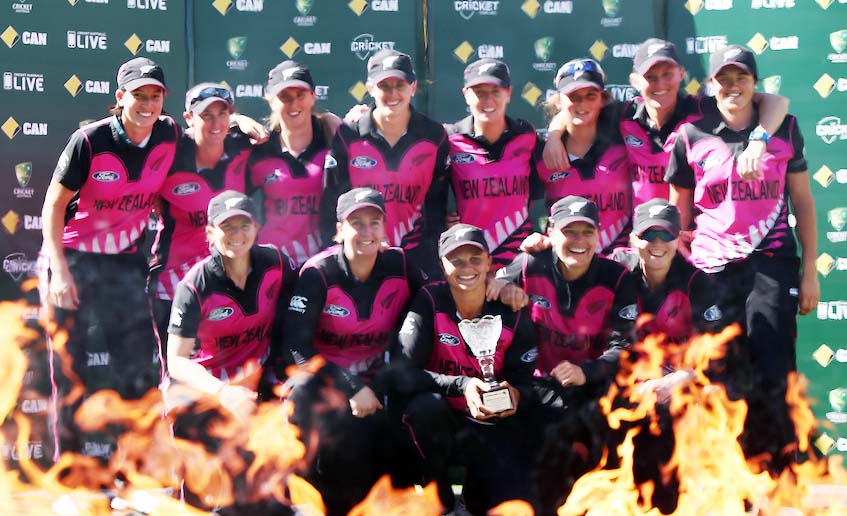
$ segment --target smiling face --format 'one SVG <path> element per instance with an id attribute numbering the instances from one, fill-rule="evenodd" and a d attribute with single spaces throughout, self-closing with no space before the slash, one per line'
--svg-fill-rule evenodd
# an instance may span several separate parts
<path id="1" fill-rule="evenodd" d="M 506 115 L 506 108 L 510 101 L 512 88 L 506 88 L 493 84 L 481 84 L 469 87 L 463 89 L 463 94 L 474 120 L 484 123 L 494 122 L 504 120 Z"/>
<path id="2" fill-rule="evenodd" d="M 553 227 L 548 228 L 548 233 L 550 237 L 553 250 L 555 251 L 560 262 L 568 272 L 565 278 L 570 279 L 581 276 L 589 267 L 599 244 L 599 234 L 596 227 L 586 222 L 579 221 L 571 223 L 560 229 Z"/>
<path id="3" fill-rule="evenodd" d="M 560 92 L 560 100 L 563 110 L 568 111 L 571 126 L 587 126 L 596 125 L 600 113 L 604 103 L 603 93 L 599 89 L 592 87 L 588 87 L 575 90 L 565 94 Z"/>
<path id="4" fill-rule="evenodd" d="M 744 69 L 734 65 L 729 65 L 722 68 L 711 80 L 719 108 L 723 111 L 734 113 L 741 112 L 752 108 L 752 102 L 756 84 L 754 76 Z"/>
<path id="5" fill-rule="evenodd" d="M 410 84 L 403 79 L 394 77 L 390 77 L 381 81 L 375 85 L 371 84 L 367 86 L 368 90 L 374 101 L 377 109 L 387 114 L 395 115 L 407 112 L 410 108 L 410 102 L 416 91 L 416 81 Z"/>
<path id="6" fill-rule="evenodd" d="M 642 267 L 645 271 L 656 270 L 667 270 L 670 266 L 673 259 L 676 254 L 678 238 L 669 232 L 665 228 L 658 226 L 652 226 L 638 235 L 632 234 L 632 243 L 639 253 Z"/>
<path id="7" fill-rule="evenodd" d="M 630 77 L 630 82 L 640 93 L 647 105 L 657 110 L 669 110 L 675 107 L 680 85 L 684 77 L 685 69 L 673 63 L 666 61 L 662 61 L 649 68 L 647 72 L 642 75 L 633 72 Z"/>
<path id="8" fill-rule="evenodd" d="M 197 144 L 201 146 L 207 144 L 214 145 L 216 144 L 221 145 L 226 137 L 229 129 L 229 119 L 231 111 L 227 104 L 223 102 L 214 102 L 207 107 L 199 114 L 186 113 L 185 118 L 189 126 L 194 129 L 194 137 Z"/>
<path id="9" fill-rule="evenodd" d="M 316 101 L 316 95 L 314 91 L 307 89 L 296 87 L 290 87 L 284 89 L 277 95 L 269 99 L 269 104 L 272 112 L 276 114 L 284 127 L 291 129 L 295 129 L 305 127 L 311 123 L 311 117 Z"/>
<path id="10" fill-rule="evenodd" d="M 352 212 L 341 222 L 337 222 L 337 228 L 344 251 L 346 257 L 351 260 L 357 257 L 368 256 L 375 256 L 379 253 L 382 242 L 385 238 L 385 215 L 377 209 L 372 207 L 363 207 Z"/>
<path id="11" fill-rule="evenodd" d="M 462 245 L 441 258 L 441 262 L 446 281 L 452 290 L 467 292 L 478 290 L 485 292 L 487 274 L 491 266 L 491 256 L 482 249 L 474 245 Z"/>
<path id="12" fill-rule="evenodd" d="M 207 226 L 207 238 L 225 258 L 235 259 L 247 256 L 256 239 L 259 227 L 252 219 L 243 215 L 235 215 L 226 219 L 216 226 Z"/>
<path id="13" fill-rule="evenodd" d="M 151 132 L 154 125 L 162 112 L 165 93 L 161 87 L 153 85 L 145 85 L 131 91 L 117 90 L 115 96 L 117 103 L 122 109 L 121 120 L 127 131 L 144 131 Z"/>

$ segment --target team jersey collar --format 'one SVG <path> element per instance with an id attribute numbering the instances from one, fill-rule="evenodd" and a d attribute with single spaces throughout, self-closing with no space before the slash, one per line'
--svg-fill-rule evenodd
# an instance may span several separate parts
<path id="1" fill-rule="evenodd" d="M 220 252 L 215 246 L 211 246 L 210 251 L 211 258 L 209 262 L 209 269 L 213 276 L 226 284 L 230 287 L 239 290 L 227 275 L 223 262 L 223 258 Z M 257 248 L 255 244 L 250 250 L 251 267 L 248 276 L 248 284 L 250 283 L 249 279 L 253 274 L 255 270 L 254 266 L 256 262 L 256 256 Z"/>
<path id="2" fill-rule="evenodd" d="M 113 115 L 110 124 L 112 130 L 113 138 L 117 141 L 121 141 L 130 147 L 139 148 L 144 148 L 150 140 L 152 136 L 152 133 L 145 138 L 140 145 L 134 144 L 129 138 L 118 115 Z"/>
<path id="3" fill-rule="evenodd" d="M 336 258 L 339 269 L 342 273 L 343 281 L 347 282 L 350 284 L 363 284 L 373 282 L 381 282 L 385 275 L 382 252 L 378 254 L 371 274 L 365 282 L 360 282 L 351 272 L 349 263 L 344 253 L 343 244 L 339 244 L 339 249 Z"/>
<path id="4" fill-rule="evenodd" d="M 505 130 L 497 141 L 493 142 L 489 142 L 481 135 L 476 135 L 474 125 L 474 120 L 472 115 L 469 115 L 455 124 L 456 133 L 461 134 L 476 141 L 481 144 L 486 145 L 495 145 L 501 142 L 506 142 L 511 138 L 511 134 L 516 131 L 516 122 L 511 117 L 507 116 L 505 117 L 506 125 Z"/>
<path id="5" fill-rule="evenodd" d="M 688 114 L 688 109 L 687 104 L 689 97 L 678 93 L 674 110 L 668 121 L 662 128 L 675 128 L 681 120 L 683 120 Z M 654 126 L 650 118 L 646 108 L 646 102 L 642 99 L 634 104 L 636 107 L 631 118 L 648 131 L 659 131 Z"/>
<path id="6" fill-rule="evenodd" d="M 384 139 L 373 118 L 373 112 L 375 109 L 375 104 L 371 104 L 367 113 L 360 118 L 358 122 L 358 131 L 361 136 L 370 136 L 374 138 Z M 403 137 L 417 134 L 420 126 L 419 120 L 423 115 L 417 112 L 415 108 L 410 105 L 409 108 L 411 113 L 407 127 Z"/>
<path id="7" fill-rule="evenodd" d="M 327 147 L 322 126 L 318 118 L 314 115 L 311 116 L 312 134 L 312 139 L 305 149 L 296 159 L 305 159 L 312 156 L 317 152 Z M 287 148 L 283 147 L 279 128 L 272 131 L 269 142 L 272 146 L 274 154 L 278 156 L 288 152 Z"/>

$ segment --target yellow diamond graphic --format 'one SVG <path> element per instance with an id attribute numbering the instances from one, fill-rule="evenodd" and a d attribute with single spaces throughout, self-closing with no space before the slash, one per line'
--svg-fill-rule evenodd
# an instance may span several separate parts
<path id="1" fill-rule="evenodd" d="M 819 438 L 815 440 L 814 445 L 822 454 L 826 455 L 835 449 L 836 441 L 827 434 L 823 433 Z"/>
<path id="2" fill-rule="evenodd" d="M 768 40 L 760 33 L 758 33 L 749 40 L 747 44 L 752 50 L 758 54 L 762 54 L 768 46 Z"/>
<path id="3" fill-rule="evenodd" d="M 701 84 L 696 79 L 692 79 L 686 86 L 684 89 L 689 95 L 697 95 L 701 88 Z"/>
<path id="4" fill-rule="evenodd" d="M 812 355 L 816 362 L 823 367 L 827 367 L 834 357 L 835 355 L 834 351 L 826 344 L 822 344 Z"/>
<path id="5" fill-rule="evenodd" d="M 828 97 L 836 85 L 836 81 L 828 74 L 824 73 L 813 86 L 814 88 L 822 98 Z"/>
<path id="6" fill-rule="evenodd" d="M 825 277 L 834 269 L 836 263 L 833 257 L 826 253 L 822 253 L 817 259 L 815 263 L 817 271 Z"/>
<path id="7" fill-rule="evenodd" d="M 812 177 L 816 181 L 823 187 L 826 188 L 830 185 L 836 175 L 824 164 Z"/>
<path id="8" fill-rule="evenodd" d="M 459 58 L 463 63 L 467 63 L 467 62 L 475 50 L 473 46 L 467 41 L 463 41 L 459 46 L 455 48 L 453 52 L 455 56 Z"/>
<path id="9" fill-rule="evenodd" d="M 20 130 L 20 126 L 14 118 L 10 116 L 0 128 L 7 136 L 10 139 L 14 138 Z"/>
<path id="10" fill-rule="evenodd" d="M 4 228 L 13 236 L 17 231 L 20 223 L 20 217 L 14 210 L 9 210 L 0 220 Z"/>
<path id="11" fill-rule="evenodd" d="M 299 43 L 292 37 L 289 37 L 285 42 L 279 49 L 289 58 L 291 58 L 299 51 L 300 47 Z"/>
<path id="12" fill-rule="evenodd" d="M 602 61 L 605 56 L 607 52 L 609 47 L 601 40 L 596 40 L 589 49 L 592 56 L 598 61 Z"/>
<path id="13" fill-rule="evenodd" d="M 359 80 L 355 85 L 348 90 L 351 95 L 359 102 L 362 102 L 365 96 L 368 92 L 366 86 Z"/>
<path id="14" fill-rule="evenodd" d="M 78 2 L 80 0 L 68 0 L 68 2 L 71 6 L 75 6 Z"/>
<path id="15" fill-rule="evenodd" d="M 703 5 L 703 0 L 688 0 L 684 5 L 687 10 L 693 15 L 695 15 L 702 9 Z"/>
<path id="16" fill-rule="evenodd" d="M 81 128 L 92 123 L 96 121 L 96 119 L 86 119 L 79 121 L 79 122 L 78 126 Z"/>
<path id="17" fill-rule="evenodd" d="M 82 87 L 82 83 L 76 75 L 72 75 L 64 84 L 65 89 L 74 97 L 78 94 Z"/>
<path id="18" fill-rule="evenodd" d="M 527 101 L 531 106 L 536 106 L 540 98 L 543 93 L 534 83 L 528 82 L 523 88 L 521 95 L 523 99 Z"/>
<path id="19" fill-rule="evenodd" d="M 521 8 L 525 14 L 531 18 L 535 18 L 541 6 L 541 4 L 536 0 L 527 0 L 522 4 Z"/>
<path id="20" fill-rule="evenodd" d="M 222 81 L 218 84 L 220 84 L 226 88 L 228 89 L 232 89 L 232 88 L 227 81 Z"/>
<path id="21" fill-rule="evenodd" d="M 212 5 L 221 15 L 226 16 L 226 15 L 232 7 L 232 0 L 215 0 Z"/>
<path id="22" fill-rule="evenodd" d="M 358 16 L 360 16 L 368 6 L 368 2 L 365 0 L 353 0 L 348 3 L 348 7 Z"/>
<path id="23" fill-rule="evenodd" d="M 825 11 L 832 4 L 834 0 L 816 0 L 816 1 Z"/>
<path id="24" fill-rule="evenodd" d="M 19 39 L 19 35 L 17 31 L 10 25 L 4 31 L 0 37 L 6 45 L 10 48 L 16 44 Z"/>
<path id="25" fill-rule="evenodd" d="M 140 49 L 143 44 L 143 41 L 134 33 L 128 40 L 126 40 L 124 44 L 127 49 L 135 56 Z"/>

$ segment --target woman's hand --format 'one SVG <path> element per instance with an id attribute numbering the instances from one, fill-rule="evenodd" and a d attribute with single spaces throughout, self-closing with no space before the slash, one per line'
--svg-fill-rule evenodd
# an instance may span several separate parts
<path id="1" fill-rule="evenodd" d="M 549 169 L 556 171 L 563 171 L 571 168 L 567 151 L 561 139 L 562 133 L 557 130 L 550 130 L 548 134 L 547 140 L 544 147 L 542 156 L 545 164 Z"/>
<path id="2" fill-rule="evenodd" d="M 266 127 L 252 118 L 242 114 L 236 114 L 234 119 L 240 131 L 250 138 L 251 143 L 256 144 L 261 144 L 268 140 L 269 133 Z"/>
<path id="3" fill-rule="evenodd" d="M 799 293 L 799 311 L 800 315 L 805 315 L 815 310 L 820 299 L 820 286 L 816 271 L 812 273 L 804 273 L 801 278 Z"/>
<path id="4" fill-rule="evenodd" d="M 520 250 L 527 253 L 536 253 L 550 249 L 552 245 L 549 237 L 541 233 L 533 232 L 524 239 L 520 246 Z"/>
<path id="5" fill-rule="evenodd" d="M 358 391 L 349 401 L 352 413 L 355 417 L 363 418 L 370 415 L 383 408 L 383 406 L 372 389 L 366 385 Z"/>
<path id="6" fill-rule="evenodd" d="M 256 409 L 257 393 L 243 386 L 230 384 L 225 384 L 218 393 L 219 398 L 222 406 L 232 413 L 240 422 L 247 422 L 249 415 Z"/>
<path id="7" fill-rule="evenodd" d="M 66 265 L 62 265 L 55 267 L 51 267 L 51 275 L 49 284 L 48 295 L 49 302 L 59 308 L 66 310 L 74 310 L 78 309 L 79 303 L 79 297 L 77 287 L 74 279 Z"/>
<path id="8" fill-rule="evenodd" d="M 562 387 L 576 386 L 580 386 L 585 384 L 587 380 L 583 371 L 580 367 L 568 361 L 561 361 L 551 372 L 551 376 L 555 378 Z"/>
<path id="9" fill-rule="evenodd" d="M 445 228 L 449 228 L 461 222 L 460 217 L 456 211 L 448 213 L 445 217 Z"/>

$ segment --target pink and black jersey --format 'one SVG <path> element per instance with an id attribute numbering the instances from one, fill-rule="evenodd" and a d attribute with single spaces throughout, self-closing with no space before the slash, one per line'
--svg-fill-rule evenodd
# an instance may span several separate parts
<path id="1" fill-rule="evenodd" d="M 628 242 L 632 216 L 632 173 L 625 146 L 620 138 L 616 116 L 616 107 L 612 105 L 604 108 L 600 118 L 595 141 L 587 153 L 581 159 L 572 159 L 570 170 L 558 171 L 549 169 L 544 163 L 540 152 L 535 156 L 539 175 L 545 186 L 547 207 L 563 197 L 576 194 L 592 201 L 597 205 L 600 216 L 600 240 L 598 250 L 604 255 L 609 255 L 616 247 L 625 247 Z M 563 145 L 567 145 L 568 134 L 564 133 L 562 137 Z"/>
<path id="2" fill-rule="evenodd" d="M 324 195 L 321 206 L 321 236 L 325 242 L 330 242 L 336 231 L 336 205 L 339 195 L 356 187 L 369 187 L 383 194 L 386 211 L 386 236 L 391 245 L 411 249 L 419 245 L 423 233 L 436 240 L 443 226 L 446 213 L 447 191 L 447 168 L 449 145 L 444 127 L 413 109 L 406 132 L 393 147 L 382 136 L 372 118 L 373 107 L 355 125 L 343 124 L 338 128 L 326 162 Z"/>
<path id="3" fill-rule="evenodd" d="M 670 118 L 661 128 L 655 128 L 647 112 L 644 101 L 641 97 L 637 97 L 626 103 L 623 107 L 620 120 L 620 131 L 633 171 L 632 185 L 633 191 L 633 207 L 655 198 L 669 199 L 669 186 L 664 179 L 669 157 L 674 145 L 676 132 L 682 124 L 695 121 L 703 117 L 700 108 L 700 97 L 690 95 L 678 97 L 675 109 Z"/>
<path id="4" fill-rule="evenodd" d="M 550 250 L 535 254 L 521 254 L 508 266 L 498 271 L 497 277 L 521 286 L 529 295 L 531 317 L 537 331 L 537 351 L 536 368 L 537 374 L 546 375 L 559 363 L 566 360 L 581 366 L 589 382 L 608 380 L 614 376 L 621 350 L 632 342 L 634 327 L 638 315 L 636 285 L 625 267 L 611 260 L 595 256 L 588 270 L 582 277 L 572 281 L 566 281 L 557 267 L 558 257 Z"/>
<path id="5" fill-rule="evenodd" d="M 77 192 L 67 207 L 62 241 L 64 247 L 96 254 L 117 254 L 136 250 L 161 187 L 174 160 L 180 128 L 170 116 L 164 115 L 158 119 L 146 144 L 142 147 L 135 146 L 128 140 L 119 119 L 115 116 L 103 119 L 83 127 L 74 132 L 60 157 L 53 178 L 67 188 Z"/>
<path id="6" fill-rule="evenodd" d="M 441 281 L 424 286 L 417 294 L 400 330 L 399 337 L 399 352 L 412 370 L 404 372 L 404 379 L 413 384 L 412 391 L 437 392 L 445 396 L 453 409 L 467 411 L 464 393 L 469 378 L 483 378 L 479 362 L 468 347 L 458 327 L 460 320 L 448 283 Z M 534 364 L 535 331 L 526 309 L 516 312 L 498 301 L 484 303 L 481 315 L 501 316 L 502 328 L 494 358 L 494 375 L 497 381 L 507 381 L 524 393 L 529 392 Z"/>
<path id="7" fill-rule="evenodd" d="M 340 381 L 339 386 L 351 396 L 367 383 L 378 394 L 384 394 L 384 387 L 378 375 L 384 364 L 384 354 L 395 336 L 403 313 L 408 305 L 411 289 L 407 278 L 405 253 L 399 248 L 389 248 L 379 254 L 370 276 L 364 281 L 358 281 L 351 271 L 341 245 L 335 245 L 308 260 L 303 266 L 286 315 L 285 332 L 289 355 L 294 363 L 301 364 L 316 355 L 321 355 L 328 363 Z"/>
<path id="8" fill-rule="evenodd" d="M 457 205 L 457 210 L 461 221 L 481 228 L 484 232 L 496 269 L 510 263 L 519 252 L 520 243 L 533 231 L 528 211 L 530 200 L 542 198 L 544 186 L 539 180 L 533 157 L 540 145 L 534 127 L 526 121 L 506 118 L 507 128 L 496 142 L 490 143 L 483 137 L 474 134 L 473 118 L 469 117 L 447 127 L 450 149 L 450 178 Z"/>
<path id="9" fill-rule="evenodd" d="M 237 287 L 226 275 L 221 254 L 213 248 L 210 256 L 195 265 L 177 286 L 168 332 L 181 337 L 197 339 L 191 360 L 202 365 L 213 375 L 223 380 L 241 380 L 258 373 L 273 347 L 280 345 L 280 323 L 290 289 L 296 274 L 289 259 L 272 245 L 256 245 L 250 250 L 251 268 L 244 290 Z"/>
<path id="10" fill-rule="evenodd" d="M 255 148 L 249 162 L 249 178 L 251 191 L 261 190 L 263 195 L 264 224 L 259 234 L 259 242 L 274 244 L 294 260 L 299 266 L 322 249 L 319 227 L 319 211 L 323 192 L 324 168 L 328 148 L 323 129 L 316 116 L 312 116 L 313 139 L 305 150 L 295 157 L 282 147 L 279 132 L 274 131 L 268 141 Z"/>
<path id="11" fill-rule="evenodd" d="M 704 116 L 701 120 L 683 125 L 680 130 L 670 159 L 666 177 L 669 183 L 679 187 L 693 190 L 696 228 L 691 246 L 690 259 L 694 265 L 708 271 L 718 271 L 728 263 L 743 260 L 755 252 L 781 256 L 796 256 L 796 242 L 788 222 L 787 189 L 787 173 L 804 172 L 807 168 L 803 150 L 804 144 L 795 117 L 788 115 L 779 129 L 771 138 L 761 161 L 763 176 L 762 180 L 746 181 L 740 177 L 736 169 L 736 159 L 745 149 L 751 129 L 759 123 L 756 116 L 749 128 L 735 132 L 723 122 L 714 99 L 704 99 L 702 103 Z"/>
<path id="12" fill-rule="evenodd" d="M 193 138 L 186 135 L 181 138 L 175 161 L 160 191 L 162 223 L 153 245 L 154 260 L 151 269 L 157 276 L 154 296 L 159 299 L 172 300 L 176 286 L 192 266 L 209 255 L 209 245 L 206 238 L 207 210 L 209 200 L 217 194 L 225 190 L 246 191 L 246 166 L 251 147 L 249 140 L 241 133 L 233 132 L 225 139 L 223 156 L 214 168 L 197 170 L 196 155 L 197 146 Z"/>

